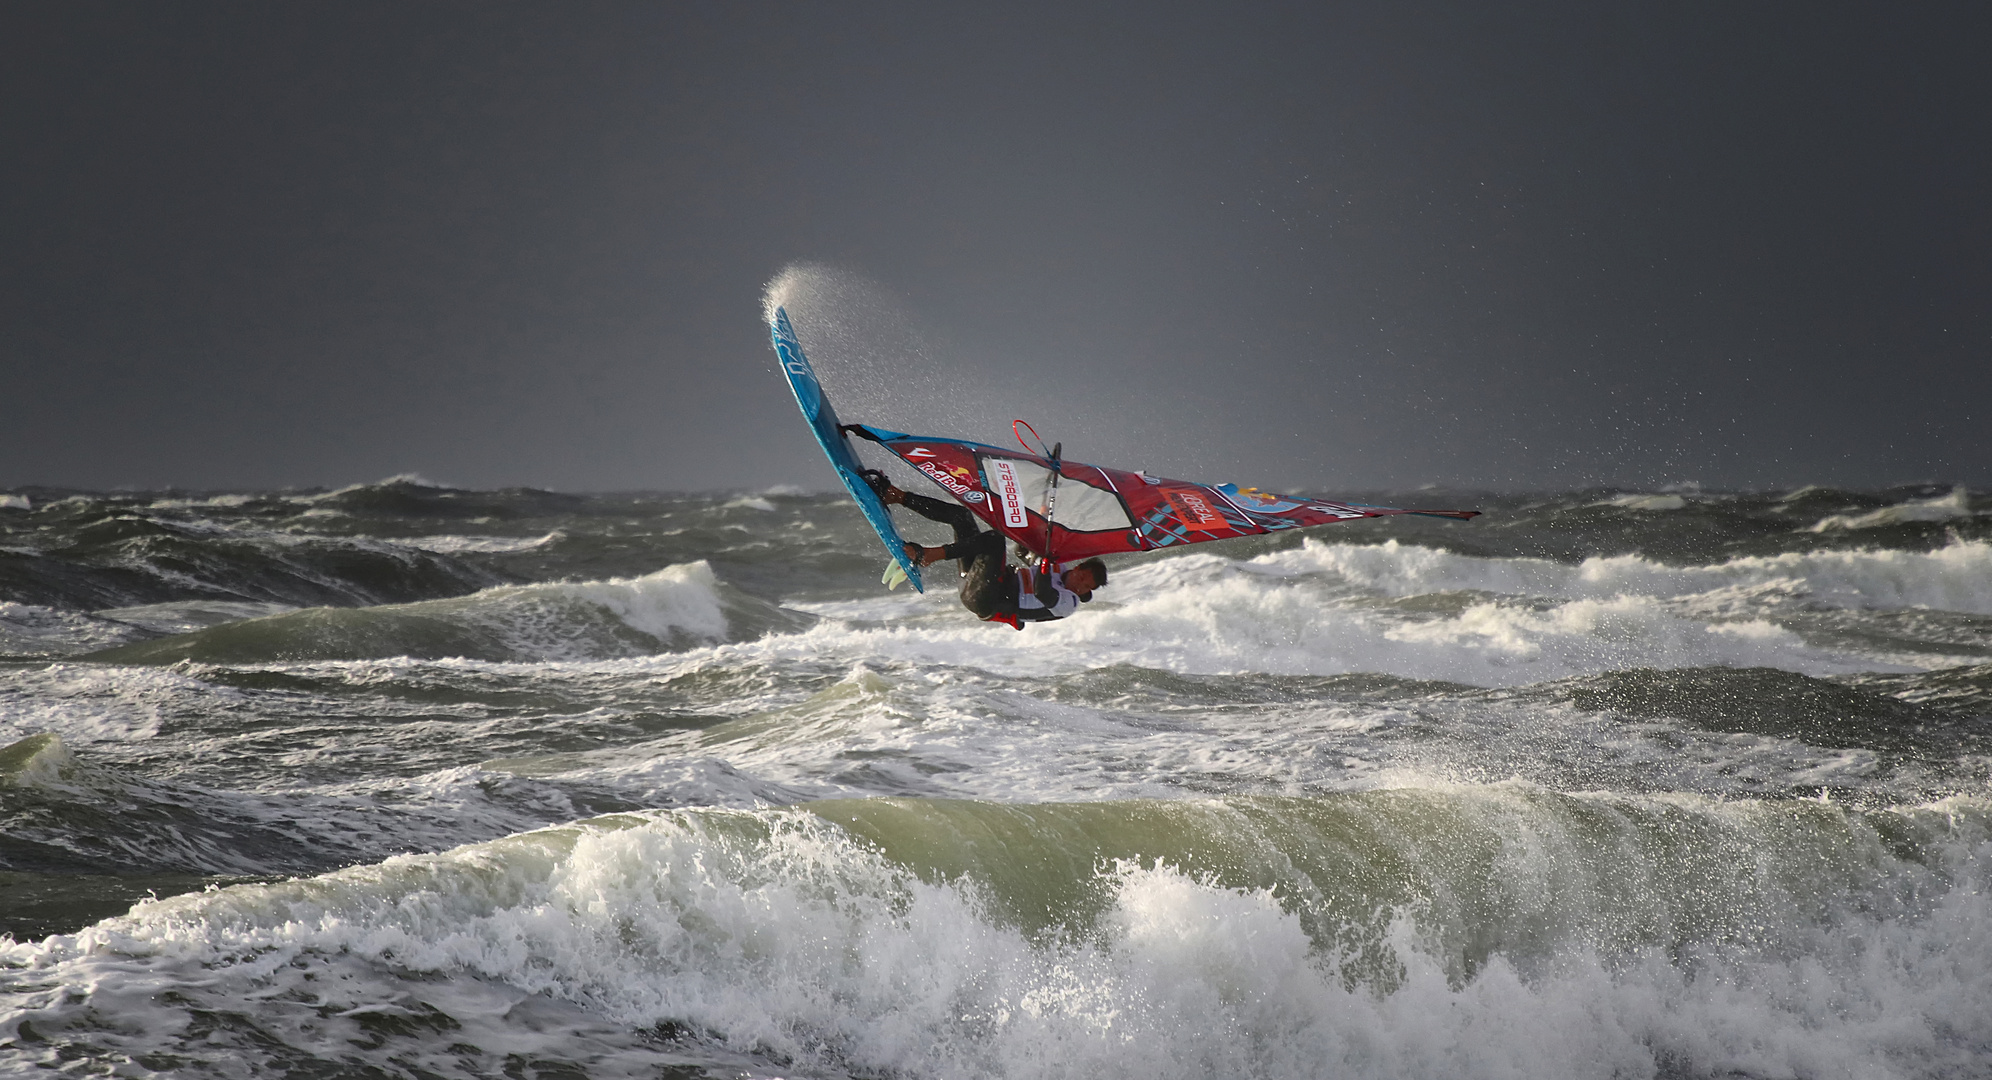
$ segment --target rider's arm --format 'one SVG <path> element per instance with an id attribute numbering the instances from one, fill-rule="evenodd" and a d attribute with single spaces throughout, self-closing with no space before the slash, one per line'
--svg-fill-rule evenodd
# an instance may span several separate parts
<path id="1" fill-rule="evenodd" d="M 1034 575 L 1035 581 L 1034 596 L 1047 609 L 1054 609 L 1062 598 L 1058 585 L 1058 579 L 1053 573 L 1038 573 Z"/>
<path id="2" fill-rule="evenodd" d="M 1080 601 L 1076 594 L 1063 587 L 1062 575 L 1038 574 L 1032 595 L 1043 605 L 1042 610 L 1047 618 L 1058 619 L 1068 617 L 1076 611 Z"/>

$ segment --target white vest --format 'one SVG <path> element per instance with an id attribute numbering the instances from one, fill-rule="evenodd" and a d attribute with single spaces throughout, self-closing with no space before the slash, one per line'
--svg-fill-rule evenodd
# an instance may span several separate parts
<path id="1" fill-rule="evenodd" d="M 1047 606 L 1039 600 L 1035 593 L 1037 578 L 1035 571 L 1027 567 L 1018 567 L 1015 571 L 1018 581 L 1018 609 L 1023 610 L 1045 610 Z M 1057 594 L 1057 599 L 1048 609 L 1053 618 L 1065 618 L 1072 614 L 1081 601 L 1078 595 L 1065 587 L 1062 573 L 1052 576 L 1053 587 Z"/>

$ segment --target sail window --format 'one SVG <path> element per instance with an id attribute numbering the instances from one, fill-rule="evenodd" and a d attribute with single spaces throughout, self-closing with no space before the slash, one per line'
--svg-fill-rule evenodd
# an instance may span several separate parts
<path id="1" fill-rule="evenodd" d="M 1131 528 L 1133 524 L 1118 494 L 1067 472 L 1061 476 L 1052 513 L 1055 523 L 1069 530 L 1083 532 L 1111 531 Z M 1044 507 L 1050 476 L 1050 470 L 1029 461 L 1018 459 L 1005 459 L 1013 466 L 1022 489 L 1024 505 L 1031 513 L 1037 513 Z M 1074 471 L 1098 472 L 1089 466 L 1073 466 Z M 988 475 L 985 455 L 984 474 Z"/>

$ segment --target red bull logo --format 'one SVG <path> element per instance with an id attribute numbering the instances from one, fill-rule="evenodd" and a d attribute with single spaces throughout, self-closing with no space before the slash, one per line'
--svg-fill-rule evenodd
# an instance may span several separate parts
<path id="1" fill-rule="evenodd" d="M 958 468 L 945 471 L 931 461 L 920 461 L 916 467 L 953 494 L 966 498 L 972 493 L 980 495 L 971 485 L 973 477 L 969 470 Z"/>

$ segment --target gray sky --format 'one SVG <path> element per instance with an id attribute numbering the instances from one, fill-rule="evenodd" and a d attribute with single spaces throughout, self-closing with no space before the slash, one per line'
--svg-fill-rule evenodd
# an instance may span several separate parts
<path id="1" fill-rule="evenodd" d="M 9 4 L 0 8 L 0 485 L 239 487 L 352 483 L 410 470 L 450 484 L 598 489 L 831 485 L 773 363 L 760 313 L 764 283 L 800 261 L 792 314 L 844 417 L 1004 441 L 1020 415 L 1076 458 L 1207 479 L 1305 487 L 1863 484 L 1933 479 L 1992 486 L 1992 34 L 1981 5 L 1569 4 L 369 4 Z"/>

